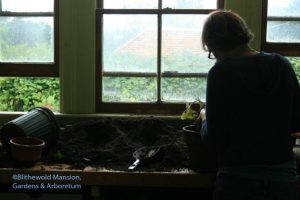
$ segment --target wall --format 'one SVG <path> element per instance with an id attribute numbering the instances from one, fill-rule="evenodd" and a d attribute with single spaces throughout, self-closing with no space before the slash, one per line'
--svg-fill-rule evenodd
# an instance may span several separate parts
<path id="1" fill-rule="evenodd" d="M 259 51 L 260 50 L 261 38 L 261 27 L 262 7 L 262 0 L 226 0 L 225 3 L 225 9 L 228 9 L 238 13 L 243 17 L 254 34 L 255 36 L 251 44 L 251 46 L 255 49 Z"/>
<path id="2" fill-rule="evenodd" d="M 95 0 L 64 0 L 59 2 L 59 28 L 60 32 L 59 36 L 60 56 L 60 72 L 61 94 L 61 112 L 68 113 L 95 113 L 95 42 Z"/>

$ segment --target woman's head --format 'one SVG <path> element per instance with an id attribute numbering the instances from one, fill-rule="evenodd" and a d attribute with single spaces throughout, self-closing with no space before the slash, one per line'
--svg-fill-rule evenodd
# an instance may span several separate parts
<path id="1" fill-rule="evenodd" d="M 202 33 L 202 44 L 204 49 L 210 51 L 220 51 L 222 52 L 229 51 L 240 45 L 248 44 L 252 39 L 253 35 L 247 26 L 246 22 L 237 14 L 233 12 L 229 11 L 216 11 L 211 13 L 205 21 Z"/>

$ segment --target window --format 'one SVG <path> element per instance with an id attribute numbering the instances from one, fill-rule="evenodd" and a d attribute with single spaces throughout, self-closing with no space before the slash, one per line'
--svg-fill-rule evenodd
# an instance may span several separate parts
<path id="1" fill-rule="evenodd" d="M 97 112 L 140 113 L 151 113 L 172 114 L 182 112 L 186 101 L 193 101 L 198 98 L 205 100 L 206 80 L 207 73 L 215 61 L 207 59 L 207 52 L 202 51 L 201 40 L 202 25 L 208 13 L 224 6 L 223 0 L 117 0 L 98 0 L 97 19 L 97 92 Z"/>
<path id="2" fill-rule="evenodd" d="M 284 0 L 286 1 L 278 0 L 264 0 L 263 3 L 262 38 L 262 49 L 268 51 L 273 51 L 289 56 L 300 56 L 300 1 L 298 0 Z"/>
<path id="3" fill-rule="evenodd" d="M 59 111 L 59 92 L 58 67 L 58 21 L 57 14 L 58 0 L 0 0 L 0 111 L 27 111 L 36 106 L 45 106 L 55 111 Z"/>
<path id="4" fill-rule="evenodd" d="M 299 83 L 300 81 L 300 33 L 300 0 L 287 0 L 283 1 L 279 0 L 263 0 L 262 31 L 262 50 L 280 53 L 287 56 L 293 67 L 297 76 Z"/>
<path id="5" fill-rule="evenodd" d="M 58 76 L 58 46 L 57 13 L 53 11 L 56 9 L 58 1 L 56 0 L 0 0 L 0 76 L 41 76 L 45 77 L 54 76 Z"/>

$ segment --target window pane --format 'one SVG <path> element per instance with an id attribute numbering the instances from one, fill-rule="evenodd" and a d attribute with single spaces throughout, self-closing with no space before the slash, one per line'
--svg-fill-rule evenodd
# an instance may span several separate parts
<path id="1" fill-rule="evenodd" d="M 158 0 L 104 0 L 104 8 L 109 9 L 153 9 L 158 8 Z"/>
<path id="2" fill-rule="evenodd" d="M 104 34 L 103 40 L 104 66 L 104 71 L 112 71 L 135 72 L 155 72 L 157 64 L 157 15 L 104 15 L 104 22 L 103 26 Z"/>
<path id="3" fill-rule="evenodd" d="M 153 102 L 157 100 L 157 89 L 156 78 L 143 78 L 137 77 L 139 78 L 125 77 L 104 77 L 103 80 L 103 101 L 106 102 Z"/>
<path id="4" fill-rule="evenodd" d="M 206 97 L 206 78 L 163 78 L 162 81 L 162 100 L 164 101 L 179 102 L 190 102 L 195 100 L 198 98 L 203 101 L 205 101 Z"/>
<path id="5" fill-rule="evenodd" d="M 163 0 L 163 8 L 170 7 L 168 8 L 179 9 L 216 9 L 217 7 L 217 0 Z"/>
<path id="6" fill-rule="evenodd" d="M 0 61 L 3 62 L 53 62 L 54 58 L 54 42 L 53 27 L 53 17 L 0 17 L 0 36 L 1 40 L 0 47 Z"/>
<path id="7" fill-rule="evenodd" d="M 300 22 L 290 21 L 268 21 L 267 26 L 267 41 L 270 42 L 300 42 Z"/>
<path id="8" fill-rule="evenodd" d="M 207 58 L 208 52 L 205 52 L 202 48 L 201 39 L 201 35 L 203 23 L 206 18 L 206 15 L 163 15 L 162 40 L 162 71 L 192 72 L 207 72 L 212 67 L 215 61 Z"/>
<path id="9" fill-rule="evenodd" d="M 20 78 L 0 77 L 0 111 L 28 111 L 32 108 L 39 106 L 43 106 L 47 107 L 53 111 L 59 111 L 59 78 Z"/>
<path id="10" fill-rule="evenodd" d="M 300 84 L 300 57 L 290 57 L 288 58 L 292 65 L 293 69 L 294 69 L 299 82 Z"/>
<path id="11" fill-rule="evenodd" d="M 268 0 L 268 16 L 287 16 L 285 17 L 292 16 L 300 16 L 300 1 L 298 0 Z"/>
<path id="12" fill-rule="evenodd" d="M 2 0 L 2 11 L 21 12 L 53 12 L 54 2 L 54 0 Z"/>

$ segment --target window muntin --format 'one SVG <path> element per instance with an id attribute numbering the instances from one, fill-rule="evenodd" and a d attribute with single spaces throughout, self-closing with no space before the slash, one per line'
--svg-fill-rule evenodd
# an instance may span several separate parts
<path id="1" fill-rule="evenodd" d="M 217 5 L 222 9 L 224 1 L 220 0 L 210 1 L 204 0 L 200 1 L 186 0 L 184 4 L 180 1 L 159 0 L 155 1 L 143 1 L 139 0 L 121 1 L 98 0 L 97 19 L 98 69 L 97 78 L 97 112 L 107 112 L 156 113 L 178 113 L 182 111 L 186 101 L 193 101 L 197 98 L 205 99 L 205 84 L 207 73 L 214 61 L 207 59 L 207 52 L 202 51 L 201 40 L 201 34 L 203 21 L 208 13 L 217 9 Z M 170 40 L 174 41 L 170 46 Z"/>

